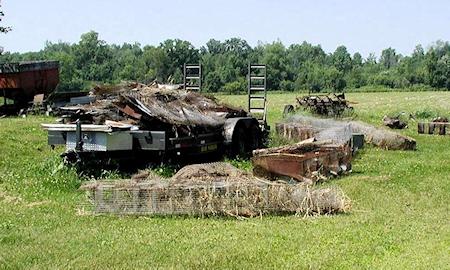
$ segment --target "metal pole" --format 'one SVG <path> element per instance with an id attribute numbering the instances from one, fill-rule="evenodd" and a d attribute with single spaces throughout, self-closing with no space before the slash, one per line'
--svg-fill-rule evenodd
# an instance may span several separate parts
<path id="1" fill-rule="evenodd" d="M 76 122 L 76 143 L 75 150 L 78 151 L 82 151 L 82 144 L 81 131 L 82 133 L 81 126 L 81 121 L 78 119 Z"/>
<path id="2" fill-rule="evenodd" d="M 250 100 L 251 96 L 251 64 L 249 61 L 248 68 L 248 112 L 250 113 L 251 104 Z"/>
<path id="3" fill-rule="evenodd" d="M 186 92 L 186 65 L 184 62 L 183 69 L 183 81 L 184 89 Z"/>
<path id="4" fill-rule="evenodd" d="M 199 92 L 201 92 L 202 82 L 202 67 L 200 62 L 199 64 Z"/>

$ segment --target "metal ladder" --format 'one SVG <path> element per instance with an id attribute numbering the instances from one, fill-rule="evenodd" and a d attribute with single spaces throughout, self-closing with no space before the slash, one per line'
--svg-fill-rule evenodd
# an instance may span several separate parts
<path id="1" fill-rule="evenodd" d="M 183 78 L 184 78 L 183 82 L 184 86 L 184 90 L 190 90 L 199 92 L 201 91 L 202 79 L 202 69 L 200 64 L 184 64 L 184 74 Z"/>
<path id="2" fill-rule="evenodd" d="M 267 91 L 266 84 L 267 80 L 266 65 L 262 64 L 249 64 L 248 67 L 248 112 L 257 119 L 261 127 L 265 128 L 267 126 L 266 122 L 267 108 Z"/>

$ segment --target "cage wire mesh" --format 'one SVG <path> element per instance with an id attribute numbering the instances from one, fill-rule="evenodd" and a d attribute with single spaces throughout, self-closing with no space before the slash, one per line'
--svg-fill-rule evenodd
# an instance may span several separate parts
<path id="1" fill-rule="evenodd" d="M 250 217 L 271 214 L 299 214 L 306 215 L 345 212 L 350 208 L 350 202 L 340 190 L 335 188 L 313 189 L 305 185 L 270 182 L 254 178 L 250 178 L 244 175 L 240 178 L 236 175 L 205 177 L 203 173 L 197 174 L 190 178 L 186 177 L 186 171 L 181 173 L 185 177 L 181 179 L 176 175 L 169 180 L 156 179 L 152 176 L 143 181 L 131 180 L 109 181 L 98 182 L 83 186 L 88 198 L 80 205 L 83 210 L 95 214 L 148 215 L 182 215 L 205 216 L 239 216 Z M 218 174 L 227 174 L 220 170 Z"/>
<path id="2" fill-rule="evenodd" d="M 334 119 L 321 119 L 307 116 L 299 115 L 293 115 L 287 119 L 285 123 L 290 123 L 294 124 L 308 132 L 300 132 L 305 133 L 305 139 L 315 137 L 317 141 L 330 141 L 333 143 L 340 145 L 344 144 L 350 141 L 352 137 L 352 128 L 350 124 L 346 122 L 333 120 Z"/>
<path id="3" fill-rule="evenodd" d="M 331 119 L 326 119 L 300 115 L 294 115 L 286 119 L 286 123 L 293 124 L 311 129 L 311 132 L 317 140 L 330 139 L 337 143 L 344 141 L 351 137 L 351 133 L 360 133 L 364 135 L 366 141 L 382 148 L 393 150 L 414 150 L 416 147 L 416 141 L 411 138 L 383 128 L 379 128 L 359 121 L 339 121 Z"/>

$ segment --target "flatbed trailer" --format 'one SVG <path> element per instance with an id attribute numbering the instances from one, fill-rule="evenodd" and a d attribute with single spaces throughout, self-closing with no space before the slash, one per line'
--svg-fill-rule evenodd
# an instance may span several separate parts
<path id="1" fill-rule="evenodd" d="M 68 163 L 73 163 L 89 161 L 126 160 L 131 160 L 156 163 L 173 161 L 188 163 L 202 157 L 214 155 L 218 157 L 225 155 L 233 156 L 240 155 L 249 155 L 253 150 L 263 147 L 267 136 L 259 127 L 258 120 L 252 117 L 237 117 L 227 119 L 222 129 L 212 132 L 181 137 L 174 137 L 170 131 L 160 130 L 138 130 L 130 126 L 116 127 L 118 126 L 82 124 L 78 122 L 74 124 L 42 124 L 42 128 L 48 131 L 48 144 L 53 146 L 64 145 L 67 149 L 62 155 Z"/>
<path id="2" fill-rule="evenodd" d="M 195 68 L 196 76 L 187 73 L 185 67 L 185 89 L 148 85 L 130 84 L 129 86 L 102 88 L 98 87 L 98 96 L 103 98 L 96 101 L 96 105 L 64 107 L 62 118 L 67 120 L 66 124 L 43 124 L 42 127 L 48 131 L 48 145 L 65 145 L 66 151 L 62 155 L 69 163 L 108 160 L 126 160 L 147 161 L 151 163 L 175 161 L 177 163 L 191 163 L 206 156 L 206 160 L 211 160 L 211 155 L 218 157 L 227 156 L 250 156 L 253 150 L 263 147 L 267 141 L 269 127 L 266 122 L 266 84 L 256 90 L 252 83 L 254 76 L 249 75 L 249 111 L 225 106 L 206 96 L 199 93 L 201 85 L 201 65 L 189 65 L 189 68 Z M 264 70 L 262 79 L 266 81 L 265 65 L 249 65 L 257 66 L 259 70 Z M 250 103 L 252 99 L 263 99 L 263 103 L 258 105 Z M 196 78 L 197 86 L 187 82 L 187 78 Z"/>

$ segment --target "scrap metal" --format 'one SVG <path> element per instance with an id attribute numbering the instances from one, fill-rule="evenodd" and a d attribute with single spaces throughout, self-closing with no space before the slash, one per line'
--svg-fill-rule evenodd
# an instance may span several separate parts
<path id="1" fill-rule="evenodd" d="M 350 143 L 339 144 L 335 144 L 330 141 L 315 141 L 315 138 L 311 138 L 296 144 L 287 146 L 257 150 L 253 151 L 252 163 L 254 167 L 253 171 L 255 175 L 271 179 L 275 179 L 281 176 L 295 179 L 309 184 L 326 179 L 331 176 L 337 176 L 351 170 L 351 165 L 352 153 Z"/>
<path id="2" fill-rule="evenodd" d="M 332 93 L 327 95 L 309 95 L 298 98 L 296 98 L 298 106 L 310 111 L 314 113 L 319 115 L 334 116 L 340 116 L 346 111 L 353 111 L 353 107 L 348 104 L 350 104 L 345 98 L 345 93 L 339 94 Z"/>
<path id="3" fill-rule="evenodd" d="M 5 63 L 0 64 L 0 96 L 14 101 L 13 105 L 5 103 L 3 106 L 0 106 L 0 110 L 6 113 L 16 113 L 21 109 L 26 108 L 36 95 L 42 94 L 46 97 L 54 91 L 59 82 L 59 61 L 31 61 L 29 62 Z"/>

